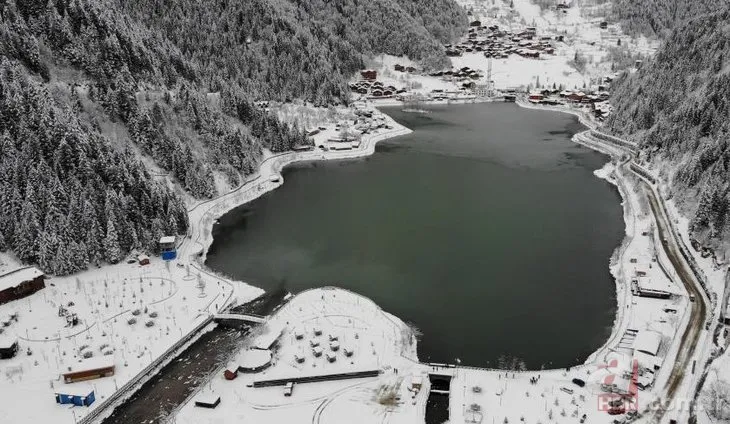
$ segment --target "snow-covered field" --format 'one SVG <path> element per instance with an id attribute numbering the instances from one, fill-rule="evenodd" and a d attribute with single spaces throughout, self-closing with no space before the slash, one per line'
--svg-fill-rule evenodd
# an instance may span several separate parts
<path id="1" fill-rule="evenodd" d="M 371 154 L 377 142 L 410 131 L 384 116 L 391 128 L 379 130 L 363 138 L 359 148 L 346 151 L 330 152 L 314 151 L 266 156 L 258 174 L 241 187 L 213 200 L 196 203 L 189 207 L 190 225 L 189 234 L 178 247 L 178 259 L 168 262 L 153 257 L 149 265 L 125 264 L 111 265 L 66 277 L 55 277 L 46 280 L 46 288 L 24 299 L 0 305 L 0 318 L 17 313 L 18 320 L 5 327 L 0 337 L 19 340 L 20 352 L 15 358 L 0 361 L 0 396 L 9 404 L 22 406 L 15 408 L 0 408 L 0 423 L 43 422 L 51 418 L 57 423 L 74 423 L 99 406 L 110 395 L 125 384 L 212 314 L 232 303 L 242 303 L 262 294 L 260 289 L 199 269 L 204 258 L 196 255 L 206 250 L 212 240 L 210 232 L 216 219 L 230 209 L 252 200 L 283 183 L 280 172 L 287 164 L 298 161 L 351 158 Z M 56 404 L 54 394 L 62 385 L 60 373 L 72 366 L 80 366 L 80 357 L 90 351 L 93 359 L 101 357 L 112 360 L 116 368 L 114 376 L 91 381 L 97 401 L 90 407 L 70 407 Z M 65 328 L 67 318 L 58 315 L 60 305 L 78 315 L 79 325 Z M 1 255 L 0 266 L 4 271 L 17 267 L 18 263 L 11 256 Z M 137 321 L 133 325 L 128 322 L 132 317 Z M 111 355 L 102 355 L 109 350 Z"/>
<path id="2" fill-rule="evenodd" d="M 371 301 L 356 294 L 336 288 L 324 288 L 306 291 L 297 295 L 271 318 L 266 325 L 272 328 L 283 328 L 272 366 L 265 371 L 255 374 L 240 374 L 234 381 L 225 380 L 221 373 L 217 373 L 192 400 L 199 396 L 219 395 L 222 403 L 215 409 L 198 408 L 191 402 L 183 407 L 175 419 L 177 423 L 218 423 L 239 420 L 243 422 L 330 423 L 369 423 L 380 421 L 385 417 L 396 422 L 418 422 L 427 394 L 421 392 L 415 405 L 408 391 L 412 375 L 422 375 L 423 367 L 417 363 L 415 338 L 409 328 L 397 318 L 383 311 Z M 380 376 L 323 382 L 295 384 L 291 396 L 285 396 L 283 385 L 268 387 L 250 387 L 254 381 L 305 377 L 368 370 L 381 370 Z M 394 405 L 385 402 L 385 394 L 396 391 L 402 399 Z M 313 344 L 322 349 L 321 356 L 315 357 Z M 295 361 L 295 354 L 304 358 L 302 363 Z M 333 354 L 334 362 L 326 360 L 327 354 Z M 351 356 L 345 355 L 345 349 L 352 352 Z"/>
<path id="3" fill-rule="evenodd" d="M 214 312 L 235 297 L 250 298 L 260 290 L 221 279 L 215 279 L 191 269 L 190 273 L 153 257 L 150 265 L 125 264 L 88 271 L 69 277 L 46 279 L 46 288 L 24 299 L 0 305 L 0 316 L 17 312 L 18 320 L 5 327 L 2 336 L 18 338 L 21 350 L 15 358 L 0 362 L 0 393 L 6 405 L 18 406 L 0 408 L 0 423 L 45 422 L 50 416 L 57 423 L 73 423 L 92 409 L 84 407 L 71 408 L 56 404 L 54 392 L 68 389 L 59 377 L 59 373 L 85 366 L 84 354 L 95 360 L 102 358 L 112 361 L 116 367 L 114 376 L 91 381 L 96 397 L 96 406 L 139 372 Z M 61 306 L 79 318 L 78 326 L 67 326 L 66 316 L 58 316 Z"/>
<path id="4" fill-rule="evenodd" d="M 625 210 L 626 238 L 611 259 L 609 268 L 617 281 L 617 312 L 612 335 L 583 365 L 569 370 L 510 372 L 459 367 L 438 370 L 418 362 L 411 332 L 402 322 L 359 295 L 336 289 L 310 290 L 295 297 L 266 323 L 269 328 L 284 328 L 271 368 L 256 374 L 242 374 L 230 382 L 217 373 L 173 417 L 179 423 L 267 422 L 318 423 L 423 422 L 429 387 L 428 372 L 451 374 L 451 422 L 466 422 L 480 416 L 483 422 L 578 422 L 584 413 L 589 423 L 611 423 L 615 417 L 598 409 L 606 377 L 627 373 L 633 356 L 650 368 L 657 363 L 658 371 L 641 376 L 652 384 L 638 393 L 640 407 L 649 404 L 663 389 L 678 349 L 680 331 L 688 320 L 689 301 L 660 246 L 655 223 L 635 181 L 614 164 L 608 164 L 595 174 L 619 186 Z M 359 147 L 340 151 L 312 151 L 266 156 L 259 171 L 246 184 L 216 199 L 189 205 L 191 231 L 180 247 L 178 260 L 168 264 L 153 257 L 151 265 L 122 264 L 46 281 L 47 288 L 25 299 L 0 306 L 0 317 L 17 311 L 19 319 L 5 328 L 2 337 L 18 337 L 22 349 L 15 359 L 0 361 L 0 391 L 4 404 L 17 406 L 0 408 L 0 423 L 43 422 L 73 423 L 93 409 L 209 316 L 230 303 L 250 300 L 261 290 L 198 270 L 190 258 L 200 252 L 202 260 L 212 240 L 211 229 L 216 219 L 229 210 L 283 184 L 281 169 L 292 162 L 352 158 L 373 153 L 377 141 L 410 131 L 385 116 L 379 117 L 390 126 L 364 136 Z M 565 41 L 557 46 L 556 54 L 537 60 L 515 56 L 492 60 L 492 78 L 497 88 L 554 84 L 578 88 L 612 72 L 606 56 L 621 38 L 623 48 L 649 55 L 656 49 L 655 41 L 625 37 L 614 24 L 600 30 L 603 9 L 578 2 L 565 13 L 542 11 L 528 0 L 514 0 L 514 10 L 505 1 L 462 1 L 480 19 L 507 27 L 536 26 L 541 34 L 565 34 Z M 77 364 L 84 353 L 113 360 L 117 370 L 115 376 L 91 381 L 98 399 L 92 408 L 57 406 L 53 393 L 60 387 L 59 372 Z M 395 64 L 412 65 L 407 59 L 384 56 L 375 59 L 380 81 L 420 92 L 455 89 L 455 83 L 427 76 L 392 71 Z M 291 397 L 284 395 L 282 387 L 250 388 L 255 380 L 377 369 L 380 376 L 349 380 L 296 384 Z M 326 127 L 314 137 L 316 146 L 324 146 L 340 132 L 334 125 L 339 116 L 319 111 L 306 118 L 307 123 Z M 670 299 L 654 299 L 632 296 L 631 280 L 640 274 L 673 295 Z M 695 258 L 705 272 L 710 288 L 720 295 L 724 294 L 726 269 L 697 254 Z M 641 331 L 661 334 L 657 357 L 634 352 L 634 344 Z M 476 52 L 452 59 L 455 67 L 467 67 L 487 72 L 488 60 Z M 714 362 L 705 390 L 718 378 L 730 380 L 727 355 Z M 213 394 L 222 398 L 219 407 L 211 410 L 194 407 L 195 398 Z M 687 245 L 687 222 L 670 203 L 670 214 Z M 66 319 L 57 313 L 61 305 L 79 315 L 80 325 L 65 328 Z M 712 349 L 706 333 L 696 355 L 700 367 Z M 699 373 L 686 378 L 678 397 L 689 398 Z M 584 72 L 578 72 L 571 64 L 577 53 L 587 59 Z M 421 378 L 424 386 L 417 393 L 409 390 L 413 377 Z M 1 257 L 0 270 L 14 267 L 13 258 Z M 311 341 L 318 341 L 323 351 L 321 358 L 313 355 Z M 337 335 L 338 351 L 331 350 L 329 335 Z M 570 381 L 577 377 L 588 383 L 582 389 Z M 350 358 L 344 354 L 345 346 L 354 352 Z M 326 361 L 326 352 L 335 356 L 334 362 Z M 295 354 L 304 357 L 303 364 L 296 361 Z M 712 422 L 700 413 L 701 422 Z M 314 328 L 323 332 L 315 337 Z M 285 109 L 283 115 L 296 113 Z"/>

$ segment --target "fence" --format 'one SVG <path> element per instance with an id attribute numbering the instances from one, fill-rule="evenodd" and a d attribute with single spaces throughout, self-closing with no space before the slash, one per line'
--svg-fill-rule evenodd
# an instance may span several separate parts
<path id="1" fill-rule="evenodd" d="M 606 134 L 596 130 L 591 130 L 591 134 L 595 137 L 603 141 L 625 148 L 629 149 L 632 153 L 636 153 L 638 147 L 635 143 L 627 141 L 611 135 Z"/>

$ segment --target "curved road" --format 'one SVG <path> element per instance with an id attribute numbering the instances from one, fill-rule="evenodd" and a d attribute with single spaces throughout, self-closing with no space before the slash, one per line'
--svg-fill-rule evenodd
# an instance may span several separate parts
<path id="1" fill-rule="evenodd" d="M 679 349 L 672 370 L 665 387 L 666 398 L 660 404 L 650 405 L 654 413 L 653 422 L 661 422 L 668 410 L 667 406 L 672 403 L 691 366 L 708 313 L 707 300 L 705 293 L 700 283 L 701 277 L 696 274 L 685 258 L 679 245 L 683 242 L 675 237 L 677 233 L 668 217 L 667 208 L 651 181 L 647 179 L 648 172 L 638 172 L 644 170 L 634 162 L 634 153 L 624 147 L 623 150 L 630 154 L 630 160 L 622 161 L 619 166 L 628 169 L 639 178 L 654 216 L 662 247 L 688 294 L 696 300 L 690 303 L 690 316 L 689 321 L 682 334 Z M 606 144 L 607 141 L 589 134 L 590 138 L 597 143 Z"/>

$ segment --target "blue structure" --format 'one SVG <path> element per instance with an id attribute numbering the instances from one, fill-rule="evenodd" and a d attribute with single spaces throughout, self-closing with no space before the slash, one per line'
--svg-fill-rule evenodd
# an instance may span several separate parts
<path id="1" fill-rule="evenodd" d="M 76 406 L 90 406 L 95 400 L 94 390 L 92 388 L 80 387 L 77 388 L 65 387 L 55 393 L 56 402 L 60 404 L 72 404 Z"/>
<path id="2" fill-rule="evenodd" d="M 176 243 L 175 236 L 165 236 L 160 239 L 159 244 L 162 259 L 166 261 L 174 260 L 177 256 L 176 249 Z"/>

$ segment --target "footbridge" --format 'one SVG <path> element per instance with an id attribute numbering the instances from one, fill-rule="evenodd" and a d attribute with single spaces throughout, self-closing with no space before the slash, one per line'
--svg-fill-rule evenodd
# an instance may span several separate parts
<path id="1" fill-rule="evenodd" d="M 213 319 L 217 322 L 224 321 L 239 321 L 249 323 L 253 323 L 258 324 L 266 322 L 266 317 L 254 314 L 247 314 L 225 313 L 219 313 L 213 315 Z"/>

